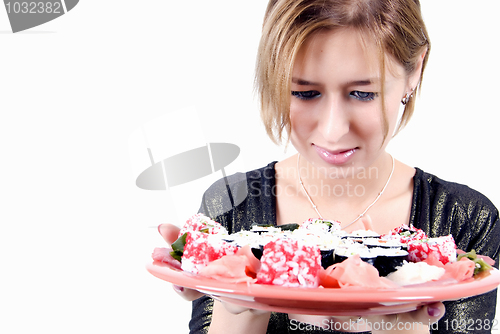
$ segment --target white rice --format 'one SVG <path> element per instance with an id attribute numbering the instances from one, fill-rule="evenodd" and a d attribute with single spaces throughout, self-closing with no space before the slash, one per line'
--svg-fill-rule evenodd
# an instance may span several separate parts
<path id="1" fill-rule="evenodd" d="M 352 237 L 377 237 L 381 236 L 377 233 L 371 230 L 356 230 L 354 231 L 353 231 L 349 234 L 348 235 Z"/>
<path id="2" fill-rule="evenodd" d="M 424 262 L 419 262 L 415 263 L 411 262 L 407 262 L 396 271 L 388 275 L 387 278 L 392 281 L 401 286 L 424 283 L 434 280 L 438 280 L 444 273 L 446 269 L 435 266 L 429 265 Z"/>

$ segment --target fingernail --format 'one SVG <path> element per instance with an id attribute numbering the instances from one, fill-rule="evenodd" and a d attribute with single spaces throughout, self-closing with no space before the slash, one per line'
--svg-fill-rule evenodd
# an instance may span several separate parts
<path id="1" fill-rule="evenodd" d="M 428 307 L 427 311 L 429 316 L 434 317 L 438 317 L 440 314 L 441 313 L 439 308 L 429 307 Z"/>
<path id="2" fill-rule="evenodd" d="M 174 290 L 180 293 L 182 293 L 184 290 L 184 288 L 180 286 L 174 285 L 173 286 Z"/>

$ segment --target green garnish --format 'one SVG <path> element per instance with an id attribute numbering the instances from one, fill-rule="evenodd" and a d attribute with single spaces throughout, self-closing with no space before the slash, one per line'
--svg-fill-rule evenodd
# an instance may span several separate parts
<path id="1" fill-rule="evenodd" d="M 282 231 L 293 231 L 299 228 L 299 224 L 295 223 L 289 223 L 291 224 L 286 224 L 278 226 Z"/>
<path id="2" fill-rule="evenodd" d="M 317 220 L 317 222 L 327 225 L 328 227 L 332 227 L 332 223 L 329 221 L 321 220 Z"/>
<path id="3" fill-rule="evenodd" d="M 269 224 L 259 224 L 254 223 L 253 222 L 252 227 L 254 226 L 261 227 L 273 227 L 273 225 Z"/>
<path id="4" fill-rule="evenodd" d="M 475 263 L 474 275 L 484 271 L 488 271 L 492 269 L 492 266 L 486 263 L 482 258 L 478 258 L 476 253 L 475 250 L 471 250 L 470 252 L 458 255 L 457 260 L 458 262 L 461 258 L 465 257 L 471 260 Z"/>
<path id="5" fill-rule="evenodd" d="M 171 244 L 172 250 L 170 254 L 173 258 L 181 262 L 181 260 L 186 242 L 187 233 L 186 233 L 181 236 L 173 243 Z"/>

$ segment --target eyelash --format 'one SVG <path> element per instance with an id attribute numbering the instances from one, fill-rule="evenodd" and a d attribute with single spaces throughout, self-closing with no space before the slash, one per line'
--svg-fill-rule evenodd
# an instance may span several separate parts
<path id="1" fill-rule="evenodd" d="M 291 92 L 292 96 L 293 96 L 301 100 L 311 100 L 322 95 L 317 91 L 293 91 Z"/>
<path id="2" fill-rule="evenodd" d="M 370 92 L 354 91 L 353 91 L 349 93 L 349 95 L 357 100 L 364 102 L 366 102 L 374 100 L 378 95 L 377 93 Z M 314 99 L 322 95 L 317 91 L 312 90 L 310 91 L 292 91 L 291 94 L 298 99 L 306 101 Z"/>
<path id="3" fill-rule="evenodd" d="M 349 95 L 358 100 L 364 102 L 371 101 L 375 99 L 378 95 L 377 93 L 370 92 L 352 91 Z M 365 97 L 363 97 L 359 95 L 363 95 Z"/>

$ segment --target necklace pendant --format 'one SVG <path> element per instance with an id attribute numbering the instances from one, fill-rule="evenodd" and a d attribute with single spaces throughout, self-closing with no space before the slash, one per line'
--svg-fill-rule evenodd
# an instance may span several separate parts
<path id="1" fill-rule="evenodd" d="M 395 167 L 394 157 L 391 156 L 392 160 L 392 169 L 390 174 L 384 186 L 375 199 L 356 219 L 342 228 L 344 229 L 350 226 L 363 217 L 366 212 L 376 203 L 384 192 L 388 185 L 393 175 Z M 300 154 L 297 155 L 297 161 L 298 181 L 301 187 L 312 206 L 320 218 L 320 219 L 324 220 L 317 207 L 310 196 L 305 187 L 302 181 L 299 164 L 300 158 Z"/>

